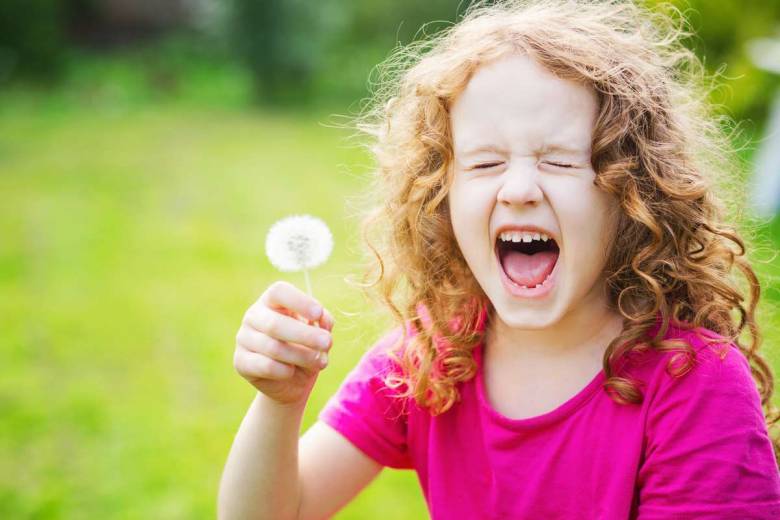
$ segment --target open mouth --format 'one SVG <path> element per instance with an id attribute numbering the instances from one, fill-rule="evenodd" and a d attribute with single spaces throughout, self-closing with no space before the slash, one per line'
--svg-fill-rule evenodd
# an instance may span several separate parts
<path id="1" fill-rule="evenodd" d="M 559 257 L 560 251 L 558 245 L 553 238 L 542 239 L 539 234 L 510 232 L 500 234 L 495 247 L 498 260 L 508 279 L 518 286 L 524 288 L 541 288 L 548 282 Z"/>

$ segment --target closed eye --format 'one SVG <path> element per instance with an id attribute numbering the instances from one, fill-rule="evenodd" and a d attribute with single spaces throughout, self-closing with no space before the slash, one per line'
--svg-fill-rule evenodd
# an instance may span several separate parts
<path id="1" fill-rule="evenodd" d="M 572 168 L 574 165 L 566 163 L 559 163 L 547 161 L 547 164 L 549 164 L 553 166 L 565 168 Z"/>
<path id="2" fill-rule="evenodd" d="M 494 162 L 492 163 L 486 163 L 478 164 L 473 167 L 473 169 L 484 169 L 493 167 L 502 164 L 501 162 Z"/>

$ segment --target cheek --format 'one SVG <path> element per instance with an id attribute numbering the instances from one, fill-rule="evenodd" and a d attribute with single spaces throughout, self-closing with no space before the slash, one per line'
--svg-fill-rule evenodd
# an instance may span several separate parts
<path id="1" fill-rule="evenodd" d="M 562 225 L 566 225 L 565 236 L 570 239 L 568 243 L 581 259 L 588 258 L 587 262 L 595 268 L 600 267 L 605 263 L 616 231 L 618 210 L 616 201 L 610 196 L 594 187 L 590 189 L 580 191 L 581 196 L 576 198 L 572 197 L 568 205 L 563 206 Z"/>
<path id="2" fill-rule="evenodd" d="M 617 226 L 619 218 L 620 207 L 618 202 L 615 198 L 608 194 L 597 189 L 594 199 L 594 208 L 596 208 L 594 219 L 599 219 L 601 232 L 600 235 L 603 239 L 601 243 L 605 245 L 610 243 L 614 240 L 614 236 L 617 230 Z"/>
<path id="3" fill-rule="evenodd" d="M 599 237 L 604 233 L 608 233 L 614 210 L 614 205 L 609 196 L 594 186 L 569 186 L 569 189 L 558 192 L 556 209 L 561 221 L 561 227 L 566 226 L 565 232 L 574 239 L 585 236 L 592 237 L 597 230 Z M 598 245 L 602 241 L 597 241 Z"/>
<path id="4" fill-rule="evenodd" d="M 485 245 L 484 241 L 489 231 L 490 203 L 489 194 L 473 185 L 463 186 L 455 183 L 449 191 L 448 196 L 449 216 L 456 240 L 464 256 L 468 258 Z"/>
<path id="5" fill-rule="evenodd" d="M 464 185 L 456 183 L 452 185 L 447 196 L 450 214 L 450 219 L 457 233 L 458 229 L 468 230 L 472 230 L 485 224 L 486 218 L 490 216 L 491 200 L 489 193 L 482 187 L 472 184 Z"/>
<path id="6" fill-rule="evenodd" d="M 451 225 L 456 242 L 462 247 L 462 242 L 461 237 L 463 233 L 461 224 L 461 220 L 463 216 L 462 211 L 462 205 L 459 190 L 453 187 L 449 191 L 447 197 L 448 211 Z"/>

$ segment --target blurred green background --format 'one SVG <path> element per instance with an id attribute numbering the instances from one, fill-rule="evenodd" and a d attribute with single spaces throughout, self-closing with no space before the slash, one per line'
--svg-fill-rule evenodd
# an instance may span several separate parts
<path id="1" fill-rule="evenodd" d="M 263 254 L 264 235 L 275 220 L 295 212 L 321 216 L 334 231 L 336 247 L 330 262 L 312 274 L 315 295 L 334 313 L 337 322 L 331 364 L 320 376 L 302 422 L 305 430 L 365 349 L 392 323 L 383 313 L 367 311 L 364 297 L 345 283 L 344 276 L 358 272 L 359 244 L 351 197 L 365 187 L 372 159 L 337 126 L 356 113 L 374 78 L 372 68 L 396 46 L 437 31 L 463 12 L 469 2 L 392 0 L 305 2 L 301 0 L 251 1 L 4 0 L 0 5 L 0 383 L 0 518 L 214 518 L 218 481 L 234 435 L 254 392 L 232 369 L 234 338 L 244 311 L 274 279 L 284 278 L 303 288 L 303 278 L 275 272 Z M 698 37 L 690 41 L 712 72 L 724 63 L 727 79 L 712 99 L 744 127 L 747 143 L 762 137 L 771 98 L 780 86 L 780 78 L 754 68 L 744 50 L 747 39 L 778 34 L 779 1 L 699 1 L 675 4 L 685 9 Z M 387 469 L 337 518 L 426 518 L 426 510 L 415 474 Z M 750 252 L 764 287 L 759 319 L 766 335 L 763 348 L 776 370 L 780 367 L 780 317 L 770 308 L 780 300 L 776 282 L 780 260 L 769 260 L 780 243 L 780 219 L 773 217 L 756 229 L 762 245 Z M 753 145 L 742 152 L 749 161 Z"/>

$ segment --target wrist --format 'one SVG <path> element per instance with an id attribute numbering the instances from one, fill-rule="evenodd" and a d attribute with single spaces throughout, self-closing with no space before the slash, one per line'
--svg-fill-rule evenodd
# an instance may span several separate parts
<path id="1" fill-rule="evenodd" d="M 272 399 L 262 392 L 257 390 L 255 400 L 258 405 L 271 413 L 288 415 L 291 414 L 302 414 L 306 405 L 307 399 L 303 399 L 297 402 L 285 403 Z"/>

